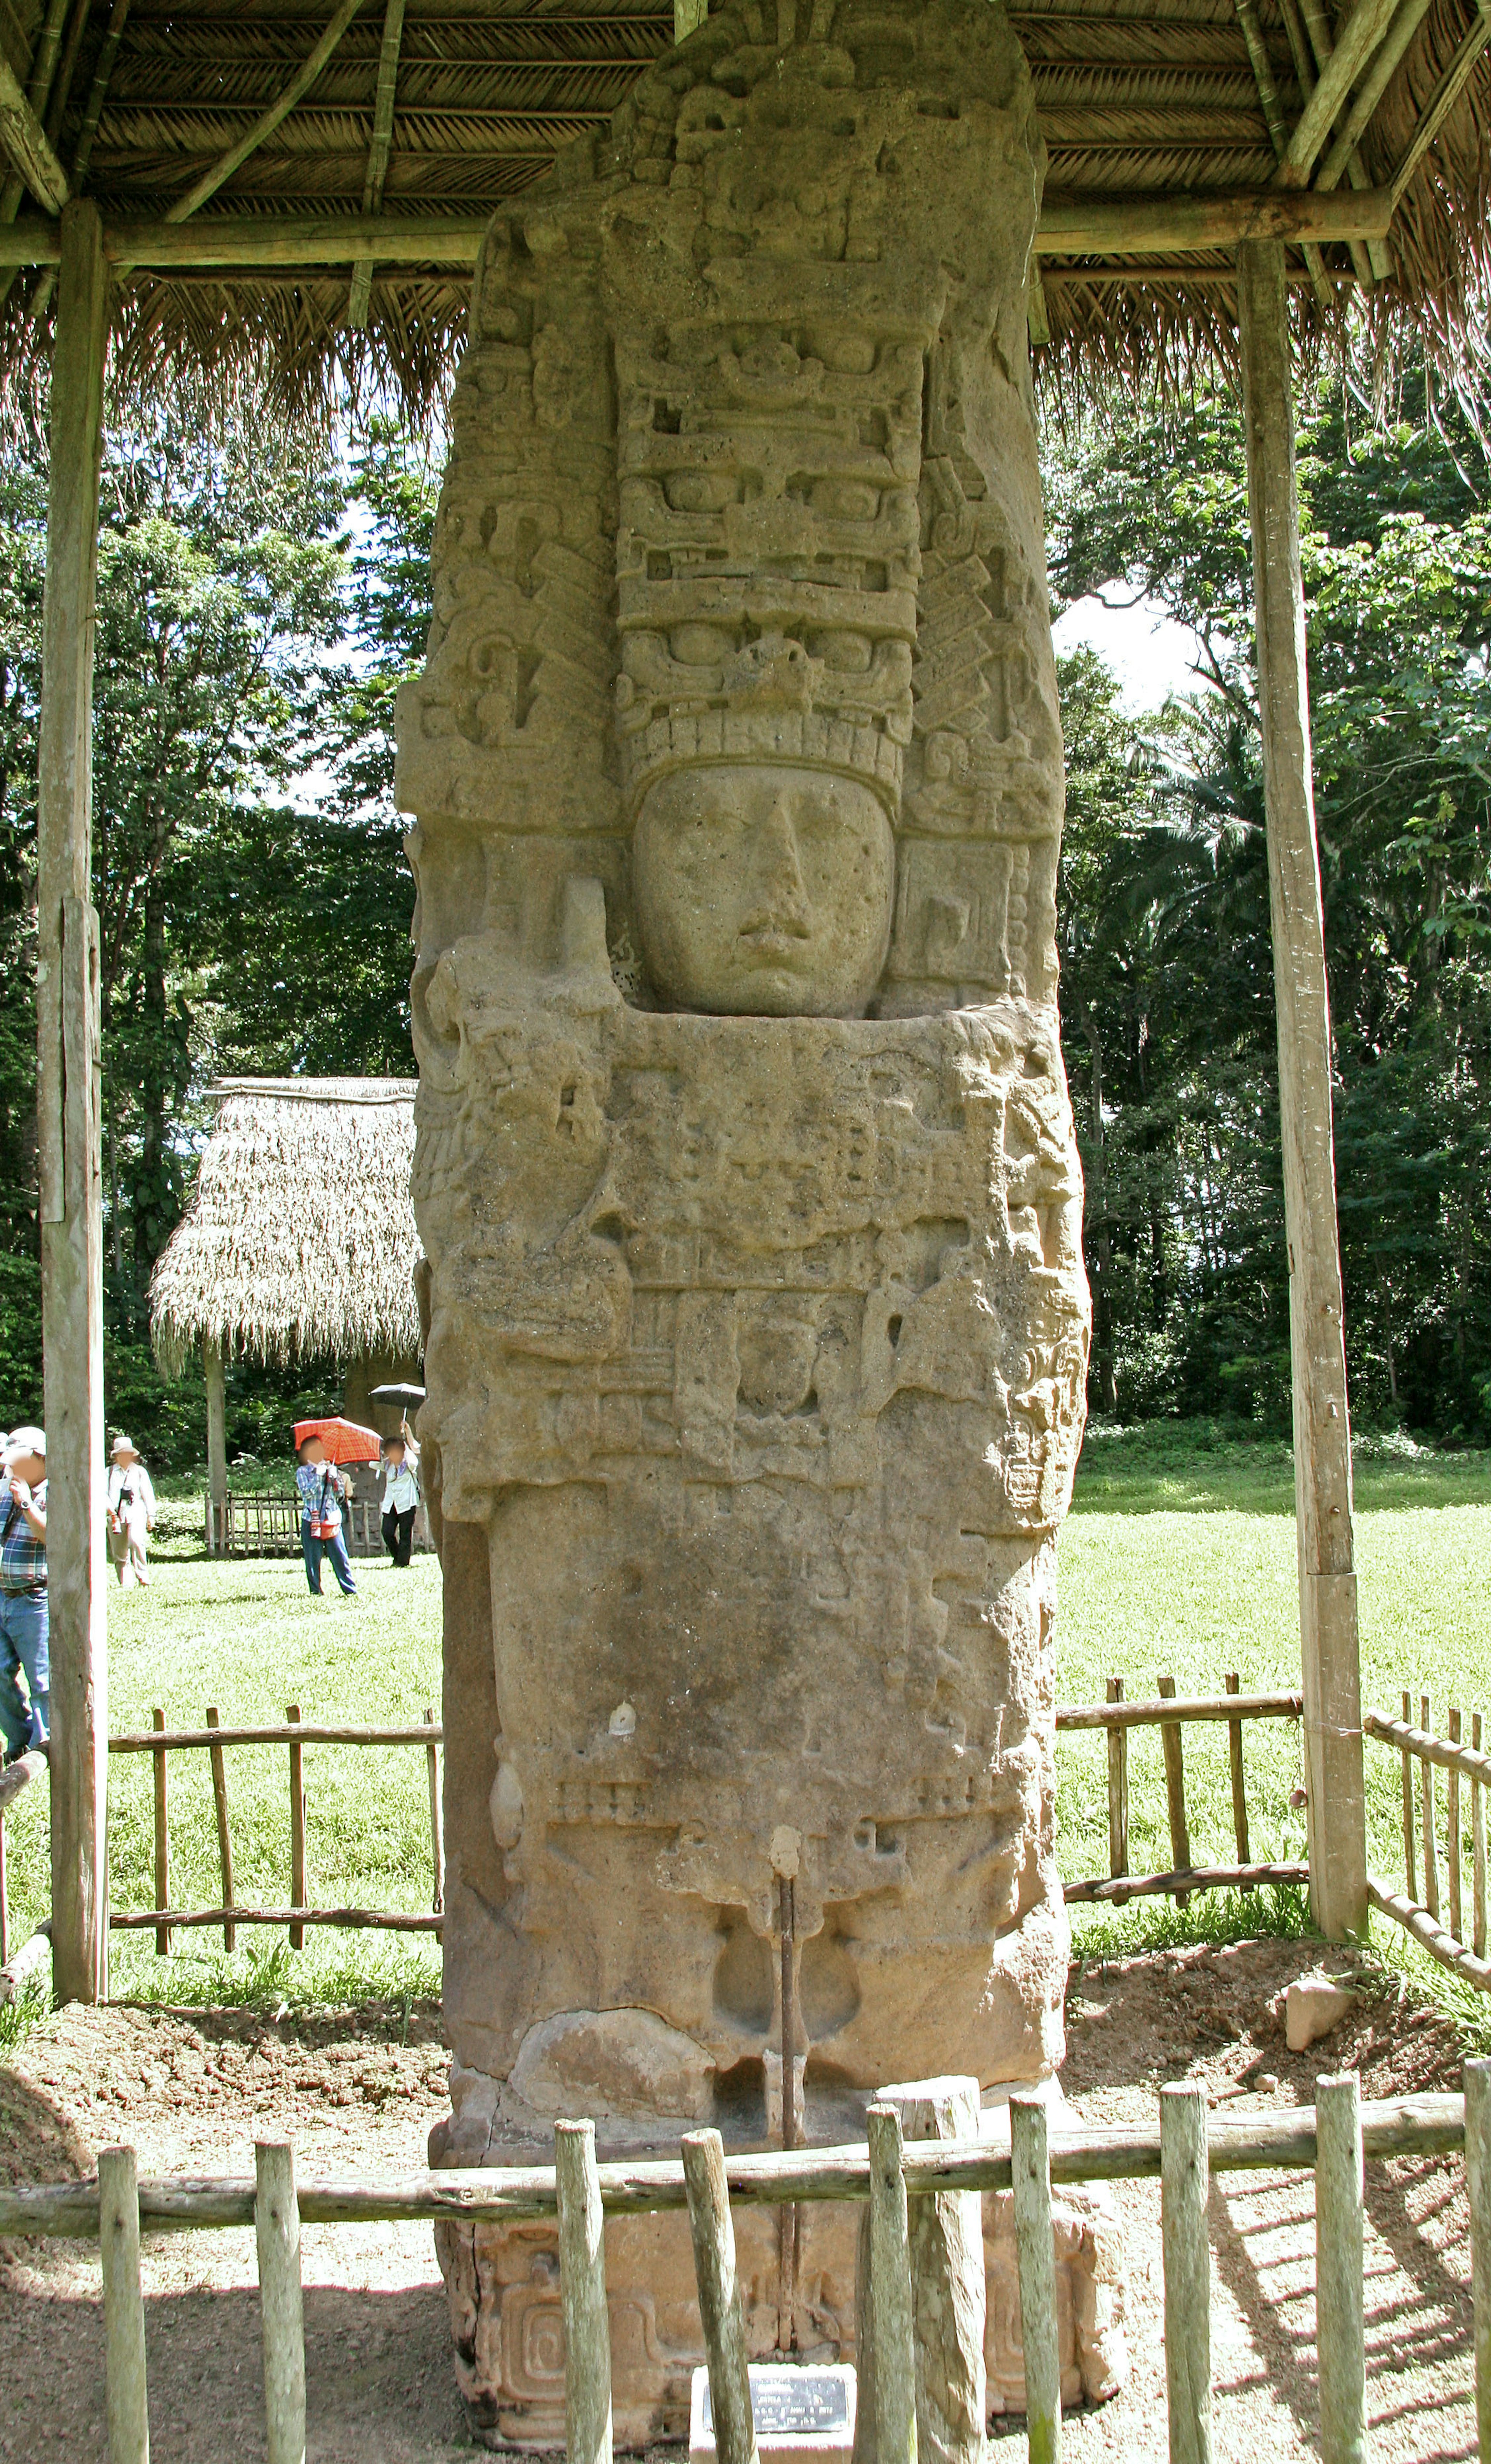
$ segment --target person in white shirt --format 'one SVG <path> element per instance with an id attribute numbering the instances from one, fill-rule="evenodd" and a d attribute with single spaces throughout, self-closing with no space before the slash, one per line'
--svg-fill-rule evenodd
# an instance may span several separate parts
<path id="1" fill-rule="evenodd" d="M 113 1442 L 107 1486 L 107 1519 L 109 1549 L 121 1586 L 130 1581 L 147 1586 L 150 1580 L 147 1558 L 147 1536 L 153 1529 L 156 1517 L 156 1501 L 150 1477 L 131 1440 L 121 1433 Z"/>
<path id="2" fill-rule="evenodd" d="M 421 1450 L 413 1439 L 406 1417 L 402 1421 L 400 1436 L 383 1441 L 382 1531 L 394 1566 L 407 1568 L 411 1562 L 412 1528 L 420 1498 L 418 1469 Z"/>

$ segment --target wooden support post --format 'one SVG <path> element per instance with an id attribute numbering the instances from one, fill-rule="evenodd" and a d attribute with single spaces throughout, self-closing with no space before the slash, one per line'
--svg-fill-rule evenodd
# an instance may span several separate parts
<path id="1" fill-rule="evenodd" d="M 1107 1733 L 1109 1878 L 1125 1877 L 1129 1871 L 1129 1818 L 1128 1733 L 1123 1727 L 1109 1727 Z M 1117 1676 L 1108 1678 L 1106 1697 L 1110 1704 L 1124 1701 L 1124 1678 Z"/>
<path id="2" fill-rule="evenodd" d="M 297 1909 L 307 1905 L 306 1845 L 306 1810 L 303 1778 L 303 1747 L 294 1740 L 289 1747 L 291 1844 L 291 1905 Z M 292 1925 L 289 1930 L 290 1947 L 297 1950 L 303 1947 L 304 1925 Z M 293 1726 L 300 1723 L 299 1705 L 287 1706 L 286 1723 Z"/>
<path id="3" fill-rule="evenodd" d="M 1472 1951 L 1478 1959 L 1486 1957 L 1487 1911 L 1485 1793 L 1482 1781 L 1471 1779 L 1471 1801 L 1473 1884 L 1473 1925 Z M 1482 1745 L 1482 1716 L 1479 1711 L 1472 1716 L 1472 1747 L 1480 1752 Z"/>
<path id="4" fill-rule="evenodd" d="M 1424 1871 L 1424 1905 L 1436 1922 L 1441 1915 L 1438 1874 L 1436 1766 L 1426 1758 L 1420 1758 L 1420 1783 L 1422 1794 L 1422 1841 Z M 1431 1706 L 1428 1694 L 1420 1697 L 1420 1729 L 1430 1734 Z"/>
<path id="5" fill-rule="evenodd" d="M 759 2464 L 751 2398 L 744 2323 L 721 2136 L 715 2129 L 684 2134 L 681 2145 L 702 2330 L 704 2339 L 717 2464 Z"/>
<path id="6" fill-rule="evenodd" d="M 1327 1939 L 1361 1933 L 1367 1923 L 1366 1821 L 1349 1441 L 1331 1121 L 1331 1057 L 1321 887 L 1316 845 L 1296 476 L 1288 303 L 1283 245 L 1248 239 L 1239 249 L 1239 290 L 1279 1055 L 1286 1241 L 1288 1246 L 1296 1503 L 1312 1915 Z"/>
<path id="7" fill-rule="evenodd" d="M 1446 1773 L 1446 1800 L 1449 1933 L 1458 1942 L 1464 1939 L 1463 1925 L 1459 1779 L 1459 1771 L 1452 1766 Z M 1458 1746 L 1461 1741 L 1461 1716 L 1458 1709 L 1452 1707 L 1449 1712 L 1449 1740 Z"/>
<path id="8" fill-rule="evenodd" d="M 214 1744 L 208 1749 L 214 1798 L 224 1908 L 231 1908 L 233 1901 L 233 1867 L 227 1797 L 225 1754 L 221 1744 Z M 236 1928 L 229 1920 L 223 1927 L 225 1950 L 230 1953 L 235 1949 Z M 207 1706 L 206 1726 L 213 1730 L 221 1725 L 217 1706 Z"/>
<path id="9" fill-rule="evenodd" d="M 918 2453 L 946 2464 L 984 2464 L 987 2385 L 983 2340 L 986 2292 L 981 2197 L 976 2191 L 919 2195 L 910 2212 L 910 2241 L 913 2301 Z M 898 2111 L 904 2144 L 976 2138 L 980 2106 L 979 2082 L 975 2077 L 952 2076 L 882 2087 L 877 2101 Z"/>
<path id="10" fill-rule="evenodd" d="M 109 2464 L 149 2464 L 149 2442 L 144 2317 L 140 2256 L 140 2215 L 135 2150 L 129 2146 L 102 2148 L 99 2160 L 99 2233 L 105 2338 L 105 2387 Z"/>
<path id="11" fill-rule="evenodd" d="M 1242 1723 L 1234 1720 L 1228 1724 L 1231 1789 L 1236 1848 L 1239 1864 L 1251 1863 L 1245 1787 Z M 1225 1691 L 1234 1695 L 1240 1693 L 1240 1675 L 1235 1672 L 1225 1675 Z"/>
<path id="12" fill-rule="evenodd" d="M 1366 2372 L 1364 2326 L 1364 2171 L 1358 2076 L 1348 2073 L 1316 2079 L 1316 2128 L 1317 2344 L 1323 2464 L 1364 2464 L 1367 2452 Z"/>
<path id="13" fill-rule="evenodd" d="M 559 2120 L 556 2124 L 556 2176 L 561 2305 L 565 2339 L 565 2409 L 567 2464 L 612 2464 L 611 2361 L 604 2260 L 603 2214 L 595 2154 L 595 2128 L 593 2121 Z"/>
<path id="14" fill-rule="evenodd" d="M 208 1336 L 202 1344 L 206 1390 L 208 1487 L 210 1509 L 208 1545 L 211 1554 L 226 1554 L 227 1533 L 226 1372 L 221 1342 Z"/>
<path id="15" fill-rule="evenodd" d="M 1415 1842 L 1415 1815 L 1414 1771 L 1414 1758 L 1406 1747 L 1402 1753 L 1402 1793 L 1403 1827 L 1407 1895 L 1411 1902 L 1417 1900 Z M 1413 1727 L 1412 1696 L 1405 1688 L 1401 1695 L 1403 1722 L 1406 1727 Z"/>
<path id="16" fill-rule="evenodd" d="M 1165 2351 L 1171 2464 L 1212 2464 L 1210 2349 L 1211 2266 L 1207 2218 L 1209 2185 L 1207 2097 L 1201 2086 L 1178 2082 L 1160 2088 L 1160 2116 Z"/>
<path id="17" fill-rule="evenodd" d="M 1010 2099 L 1013 2202 L 1016 2227 L 1025 2393 L 1026 2436 L 1029 2464 L 1057 2464 L 1061 2452 L 1061 2382 L 1046 2106 L 1041 2096 L 1017 2094 Z"/>
<path id="18" fill-rule="evenodd" d="M 433 1874 L 432 1913 L 441 1914 L 444 1909 L 444 1862 L 441 1793 L 438 1749 L 432 1741 L 427 1748 L 427 1762 L 430 1817 Z M 426 1723 L 433 1727 L 437 1722 L 433 1705 L 427 1705 L 424 1716 Z"/>
<path id="19" fill-rule="evenodd" d="M 98 915 L 91 902 L 91 744 L 97 551 L 107 293 L 101 217 L 92 201 L 77 200 L 62 209 L 60 280 L 53 364 L 47 555 L 38 759 L 37 874 L 38 1165 L 49 1485 L 48 1544 L 51 1666 L 51 1855 L 55 1992 L 59 2000 L 99 2001 L 107 1992 L 105 1833 L 107 1707 L 104 1573 L 101 1188 L 99 1110 Z"/>
<path id="20" fill-rule="evenodd" d="M 299 2219 L 293 2146 L 288 2144 L 256 2144 L 255 2233 L 260 2291 L 268 2464 L 304 2464 L 306 2433 L 305 2367 Z"/>
<path id="21" fill-rule="evenodd" d="M 872 2405 L 876 2464 L 917 2464 L 917 2442 L 913 2291 L 910 2268 L 908 2201 L 902 2161 L 903 2139 L 899 2113 L 894 2106 L 878 2101 L 868 2107 L 866 2117 L 869 2168 L 867 2286 L 872 2325 L 862 2379 L 861 2403 Z"/>
<path id="22" fill-rule="evenodd" d="M 167 1796 L 166 1751 L 163 1745 L 152 1755 L 153 1778 L 154 1881 L 156 1909 L 164 1910 L 170 1906 L 168 1807 Z M 156 1955 L 167 1955 L 170 1949 L 170 1927 L 158 1925 L 155 1936 Z M 164 1731 L 165 1725 L 164 1710 L 157 1705 L 151 1713 L 155 1731 Z"/>
<path id="23" fill-rule="evenodd" d="M 1193 1864 L 1185 1798 L 1182 1728 L 1178 1722 L 1164 1722 L 1161 1728 L 1173 1867 L 1178 1871 L 1188 1870 Z M 1177 1690 L 1174 1678 L 1166 1676 L 1158 1680 L 1158 1694 L 1165 1699 L 1173 1699 Z M 1188 1903 L 1190 1893 L 1176 1892 L 1176 1903 L 1182 1908 Z"/>
<path id="24" fill-rule="evenodd" d="M 1470 2228 L 1474 2318 L 1475 2394 L 1479 2455 L 1491 2458 L 1491 2060 L 1482 2057 L 1465 2061 L 1463 2075 L 1465 2104 L 1465 2164 Z"/>

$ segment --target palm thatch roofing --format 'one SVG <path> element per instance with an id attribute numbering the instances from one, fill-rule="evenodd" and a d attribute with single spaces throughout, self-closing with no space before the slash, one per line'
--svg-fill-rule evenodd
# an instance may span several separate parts
<path id="1" fill-rule="evenodd" d="M 1383 333 L 1419 331 L 1443 358 L 1474 328 L 1487 258 L 1489 21 L 1473 0 L 1016 0 L 1010 16 L 1030 58 L 1049 156 L 1048 193 L 1138 199 L 1267 188 L 1334 46 L 1354 50 L 1348 24 L 1386 31 L 1342 93 L 1334 127 L 1342 138 L 1354 92 L 1360 142 L 1332 168 L 1328 139 L 1308 171 L 1315 186 L 1404 187 L 1389 241 L 1292 252 L 1304 320 L 1328 323 L 1353 282 Z M 482 218 L 541 175 L 559 146 L 601 130 L 645 67 L 674 40 L 674 16 L 624 0 L 343 0 L 354 13 L 295 105 L 214 190 L 197 216 L 393 213 Z M 50 25 L 54 64 L 40 115 L 74 183 L 112 218 L 166 217 L 250 131 L 334 28 L 335 0 L 0 0 L 0 45 L 21 81 L 39 78 Z M 370 280 L 326 265 L 129 272 L 121 281 L 116 368 L 150 382 L 168 372 L 253 367 L 301 405 L 354 387 L 391 386 L 417 408 L 441 391 L 463 338 L 470 277 L 464 263 L 378 266 Z M 1031 326 L 1047 364 L 1140 368 L 1200 350 L 1231 356 L 1235 332 L 1232 259 L 1226 246 L 1113 255 L 1045 247 Z M 12 376 L 45 358 L 55 284 L 39 268 L 11 280 L 0 355 Z"/>
<path id="2" fill-rule="evenodd" d="M 413 1275 L 422 1256 L 410 1197 L 415 1084 L 406 1080 L 350 1079 L 225 1080 L 209 1090 L 219 1105 L 216 1121 L 202 1155 L 193 1201 L 156 1265 L 150 1288 L 152 1333 L 158 1355 L 171 1368 L 205 1338 L 221 1343 L 227 1355 L 245 1353 L 279 1364 L 296 1357 L 418 1356 L 422 1341 Z"/>

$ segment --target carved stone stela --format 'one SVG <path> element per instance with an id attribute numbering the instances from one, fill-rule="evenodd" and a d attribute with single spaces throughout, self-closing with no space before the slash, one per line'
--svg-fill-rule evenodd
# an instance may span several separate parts
<path id="1" fill-rule="evenodd" d="M 1081 1183 L 1057 1030 L 1053 897 L 1063 781 L 1025 338 L 1025 279 L 1044 163 L 1027 69 L 1001 10 L 981 0 L 732 0 L 491 229 L 478 270 L 434 550 L 435 614 L 426 672 L 400 696 L 400 790 L 418 883 L 416 1210 L 430 1266 L 425 1438 L 446 1529 L 449 1858 L 445 1962 L 455 2109 L 433 2152 L 452 2164 L 544 2161 L 558 2114 L 593 2113 L 612 2148 L 666 2150 L 701 2120 L 761 2145 L 781 2127 L 785 1964 L 789 2108 L 812 2140 L 862 2135 L 864 2102 L 885 2081 L 951 2071 L 995 2085 L 1046 2079 L 1060 2060 L 1067 1936 L 1052 1853 L 1055 1545 L 1080 1444 L 1089 1309 L 1080 1249 Z M 446 2237 L 462 2384 L 481 2435 L 552 2444 L 563 2426 L 554 2233 L 517 2226 Z M 609 2230 L 618 2435 L 684 2434 L 697 2337 L 686 2229 L 671 2217 Z M 773 2218 L 740 2219 L 741 2262 L 756 2347 L 852 2357 L 854 2217 L 800 2211 L 789 2260 Z"/>

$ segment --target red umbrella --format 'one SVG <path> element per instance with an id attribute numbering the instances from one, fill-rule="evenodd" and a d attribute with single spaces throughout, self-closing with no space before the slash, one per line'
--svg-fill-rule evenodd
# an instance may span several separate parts
<path id="1" fill-rule="evenodd" d="M 323 1440 L 329 1460 L 338 1464 L 378 1461 L 381 1455 L 382 1441 L 378 1432 L 339 1417 L 308 1419 L 295 1424 L 295 1442 L 296 1450 L 308 1437 L 318 1436 Z"/>

